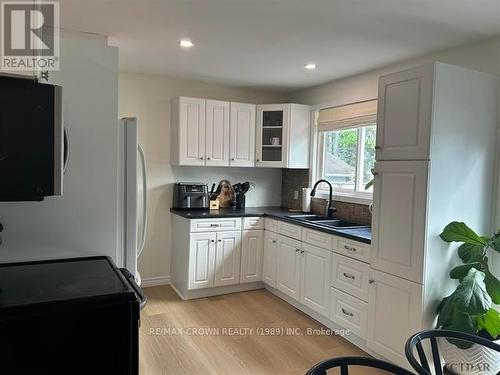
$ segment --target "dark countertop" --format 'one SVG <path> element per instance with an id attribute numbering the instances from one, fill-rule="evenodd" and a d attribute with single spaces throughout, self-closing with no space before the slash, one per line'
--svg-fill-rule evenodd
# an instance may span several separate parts
<path id="1" fill-rule="evenodd" d="M 188 219 L 205 219 L 231 217 L 254 217 L 263 216 L 273 218 L 279 220 L 289 222 L 304 227 L 335 235 L 352 239 L 361 242 L 371 244 L 371 228 L 367 228 L 335 229 L 324 227 L 310 223 L 287 217 L 287 215 L 300 214 L 298 211 L 293 211 L 280 207 L 249 207 L 244 209 L 228 208 L 224 208 L 217 210 L 200 209 L 194 210 L 182 210 L 170 208 L 172 213 Z"/>

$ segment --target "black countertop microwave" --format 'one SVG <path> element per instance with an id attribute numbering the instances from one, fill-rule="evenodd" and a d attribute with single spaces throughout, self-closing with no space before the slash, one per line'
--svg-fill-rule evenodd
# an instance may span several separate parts
<path id="1" fill-rule="evenodd" d="M 35 79 L 16 76 L 0 75 L 0 201 L 38 201 L 47 196 L 61 195 L 63 191 L 64 145 L 64 138 L 62 118 L 62 88 L 54 85 L 38 83 Z"/>

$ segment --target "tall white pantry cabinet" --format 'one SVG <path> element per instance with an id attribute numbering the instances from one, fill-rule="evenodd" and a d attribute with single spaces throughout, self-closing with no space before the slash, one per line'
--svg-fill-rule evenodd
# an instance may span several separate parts
<path id="1" fill-rule="evenodd" d="M 372 248 L 369 287 L 368 321 L 377 323 L 368 325 L 367 345 L 369 349 L 399 364 L 405 364 L 404 343 L 410 335 L 422 329 L 434 327 L 437 306 L 443 297 L 451 293 L 456 284 L 447 277 L 450 269 L 459 262 L 455 245 L 449 245 L 440 239 L 439 234 L 448 223 L 456 220 L 466 222 L 471 228 L 485 235 L 492 233 L 492 225 L 495 179 L 495 149 L 497 137 L 497 113 L 499 82 L 497 77 L 440 62 L 380 77 L 379 82 L 377 134 L 372 237 Z"/>

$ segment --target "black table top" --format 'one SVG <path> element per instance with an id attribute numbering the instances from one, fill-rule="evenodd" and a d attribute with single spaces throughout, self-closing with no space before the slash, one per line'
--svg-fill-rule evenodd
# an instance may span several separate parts
<path id="1" fill-rule="evenodd" d="M 104 257 L 97 257 L 65 259 L 33 262 L 9 263 L 0 264 L 0 313 L 10 308 L 31 307 L 35 305 L 45 305 L 53 303 L 82 300 L 103 299 L 133 299 L 135 296 L 132 288 L 109 258 Z"/>
<path id="2" fill-rule="evenodd" d="M 287 217 L 288 215 L 299 214 L 301 213 L 296 211 L 291 211 L 285 208 L 279 207 L 248 207 L 244 209 L 228 208 L 223 208 L 218 210 L 198 209 L 191 210 L 175 209 L 171 209 L 172 213 L 188 219 L 205 219 L 231 217 L 268 217 L 288 222 L 305 227 L 331 234 L 352 239 L 358 241 L 369 244 L 371 243 L 371 228 L 349 229 L 335 229 L 323 227 L 291 218 Z"/>

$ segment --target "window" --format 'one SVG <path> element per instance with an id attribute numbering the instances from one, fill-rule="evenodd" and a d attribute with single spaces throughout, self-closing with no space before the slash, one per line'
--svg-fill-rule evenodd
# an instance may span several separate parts
<path id="1" fill-rule="evenodd" d="M 330 182 L 336 192 L 347 195 L 364 198 L 370 198 L 372 194 L 372 188 L 365 189 L 365 187 L 373 178 L 371 171 L 374 167 L 375 159 L 376 119 L 376 100 L 372 100 L 338 107 L 323 109 L 319 111 L 317 123 L 318 136 L 316 168 L 316 179 L 324 179 Z M 326 185 L 321 188 L 326 189 Z"/>
<path id="2" fill-rule="evenodd" d="M 372 187 L 365 191 L 365 186 L 372 178 L 371 170 L 374 166 L 375 158 L 375 138 L 376 128 L 375 123 L 362 127 L 343 129 L 336 131 L 327 131 L 320 134 L 319 154 L 318 171 L 318 178 L 322 178 L 332 183 L 333 187 L 337 191 L 355 193 L 372 193 Z"/>

